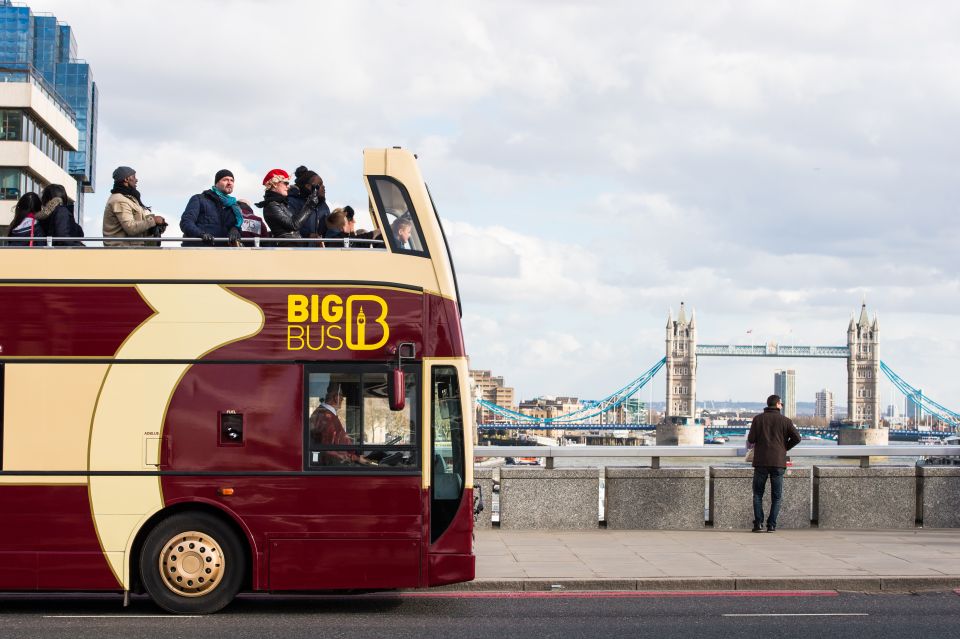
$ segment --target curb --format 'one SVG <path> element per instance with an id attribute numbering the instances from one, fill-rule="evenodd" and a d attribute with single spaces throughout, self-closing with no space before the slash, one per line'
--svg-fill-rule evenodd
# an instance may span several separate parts
<path id="1" fill-rule="evenodd" d="M 960 576 L 815 576 L 809 577 L 763 578 L 758 577 L 603 579 L 482 579 L 430 589 L 431 591 L 486 592 L 627 591 L 691 591 L 750 591 L 754 592 L 773 591 L 820 591 L 893 592 L 943 591 L 960 588 Z"/>

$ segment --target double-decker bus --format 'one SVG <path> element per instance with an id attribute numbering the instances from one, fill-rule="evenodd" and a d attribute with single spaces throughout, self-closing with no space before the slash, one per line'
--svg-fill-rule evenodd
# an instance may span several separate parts
<path id="1" fill-rule="evenodd" d="M 413 153 L 395 148 L 366 150 L 362 159 L 372 218 L 383 240 L 339 247 L 0 247 L 0 590 L 146 592 L 161 607 L 174 613 L 209 613 L 226 606 L 241 589 L 266 592 L 415 588 L 473 579 L 472 421 L 456 279 L 443 230 Z M 405 244 L 394 236 L 398 219 L 413 227 Z"/>

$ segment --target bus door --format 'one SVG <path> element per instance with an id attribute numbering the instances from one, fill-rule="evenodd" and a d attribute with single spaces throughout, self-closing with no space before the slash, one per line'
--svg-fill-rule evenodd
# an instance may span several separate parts
<path id="1" fill-rule="evenodd" d="M 435 544 L 448 529 L 460 529 L 453 523 L 458 522 L 468 478 L 467 472 L 466 447 L 460 375 L 456 367 L 448 365 L 435 365 L 431 370 L 431 503 L 430 522 L 431 544 Z M 459 552 L 469 552 L 469 548 Z"/>

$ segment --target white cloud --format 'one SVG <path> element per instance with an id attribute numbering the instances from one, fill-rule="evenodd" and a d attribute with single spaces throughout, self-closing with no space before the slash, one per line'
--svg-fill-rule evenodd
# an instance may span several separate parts
<path id="1" fill-rule="evenodd" d="M 883 315 L 883 354 L 897 370 L 946 404 L 960 405 L 960 384 L 949 365 L 960 350 L 960 280 L 956 274 L 960 227 L 955 222 L 960 96 L 955 28 L 960 6 L 943 1 L 912 5 L 848 0 L 805 3 L 583 2 L 390 3 L 229 0 L 106 1 L 34 0 L 34 11 L 51 11 L 74 27 L 81 55 L 91 62 L 101 93 L 98 193 L 87 197 L 88 220 L 96 225 L 116 164 L 130 164 L 139 170 L 145 201 L 174 216 L 220 167 L 235 171 L 239 196 L 258 199 L 260 178 L 269 168 L 307 164 L 324 175 L 331 200 L 364 208 L 360 149 L 401 144 L 415 149 L 448 228 L 464 296 L 464 325 L 473 364 L 504 375 L 524 392 L 600 396 L 633 378 L 662 356 L 666 309 L 683 301 L 697 308 L 702 341 L 741 341 L 752 326 L 756 338 L 839 344 L 862 296 Z M 704 368 L 700 397 L 749 399 L 766 395 L 774 362 L 711 361 Z M 843 367 L 799 362 L 801 400 L 827 384 L 843 397 Z"/>

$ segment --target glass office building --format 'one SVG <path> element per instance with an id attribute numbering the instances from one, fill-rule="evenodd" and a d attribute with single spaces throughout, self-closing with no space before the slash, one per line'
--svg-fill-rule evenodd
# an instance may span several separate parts
<path id="1" fill-rule="evenodd" d="M 84 193 L 93 193 L 95 186 L 98 92 L 89 64 L 77 58 L 77 42 L 71 27 L 58 21 L 54 15 L 36 14 L 26 5 L 8 0 L 0 0 L 0 81 L 33 82 L 64 109 L 75 122 L 78 132 L 77 150 L 65 152 L 66 171 L 77 181 L 77 214 L 81 215 Z"/>

